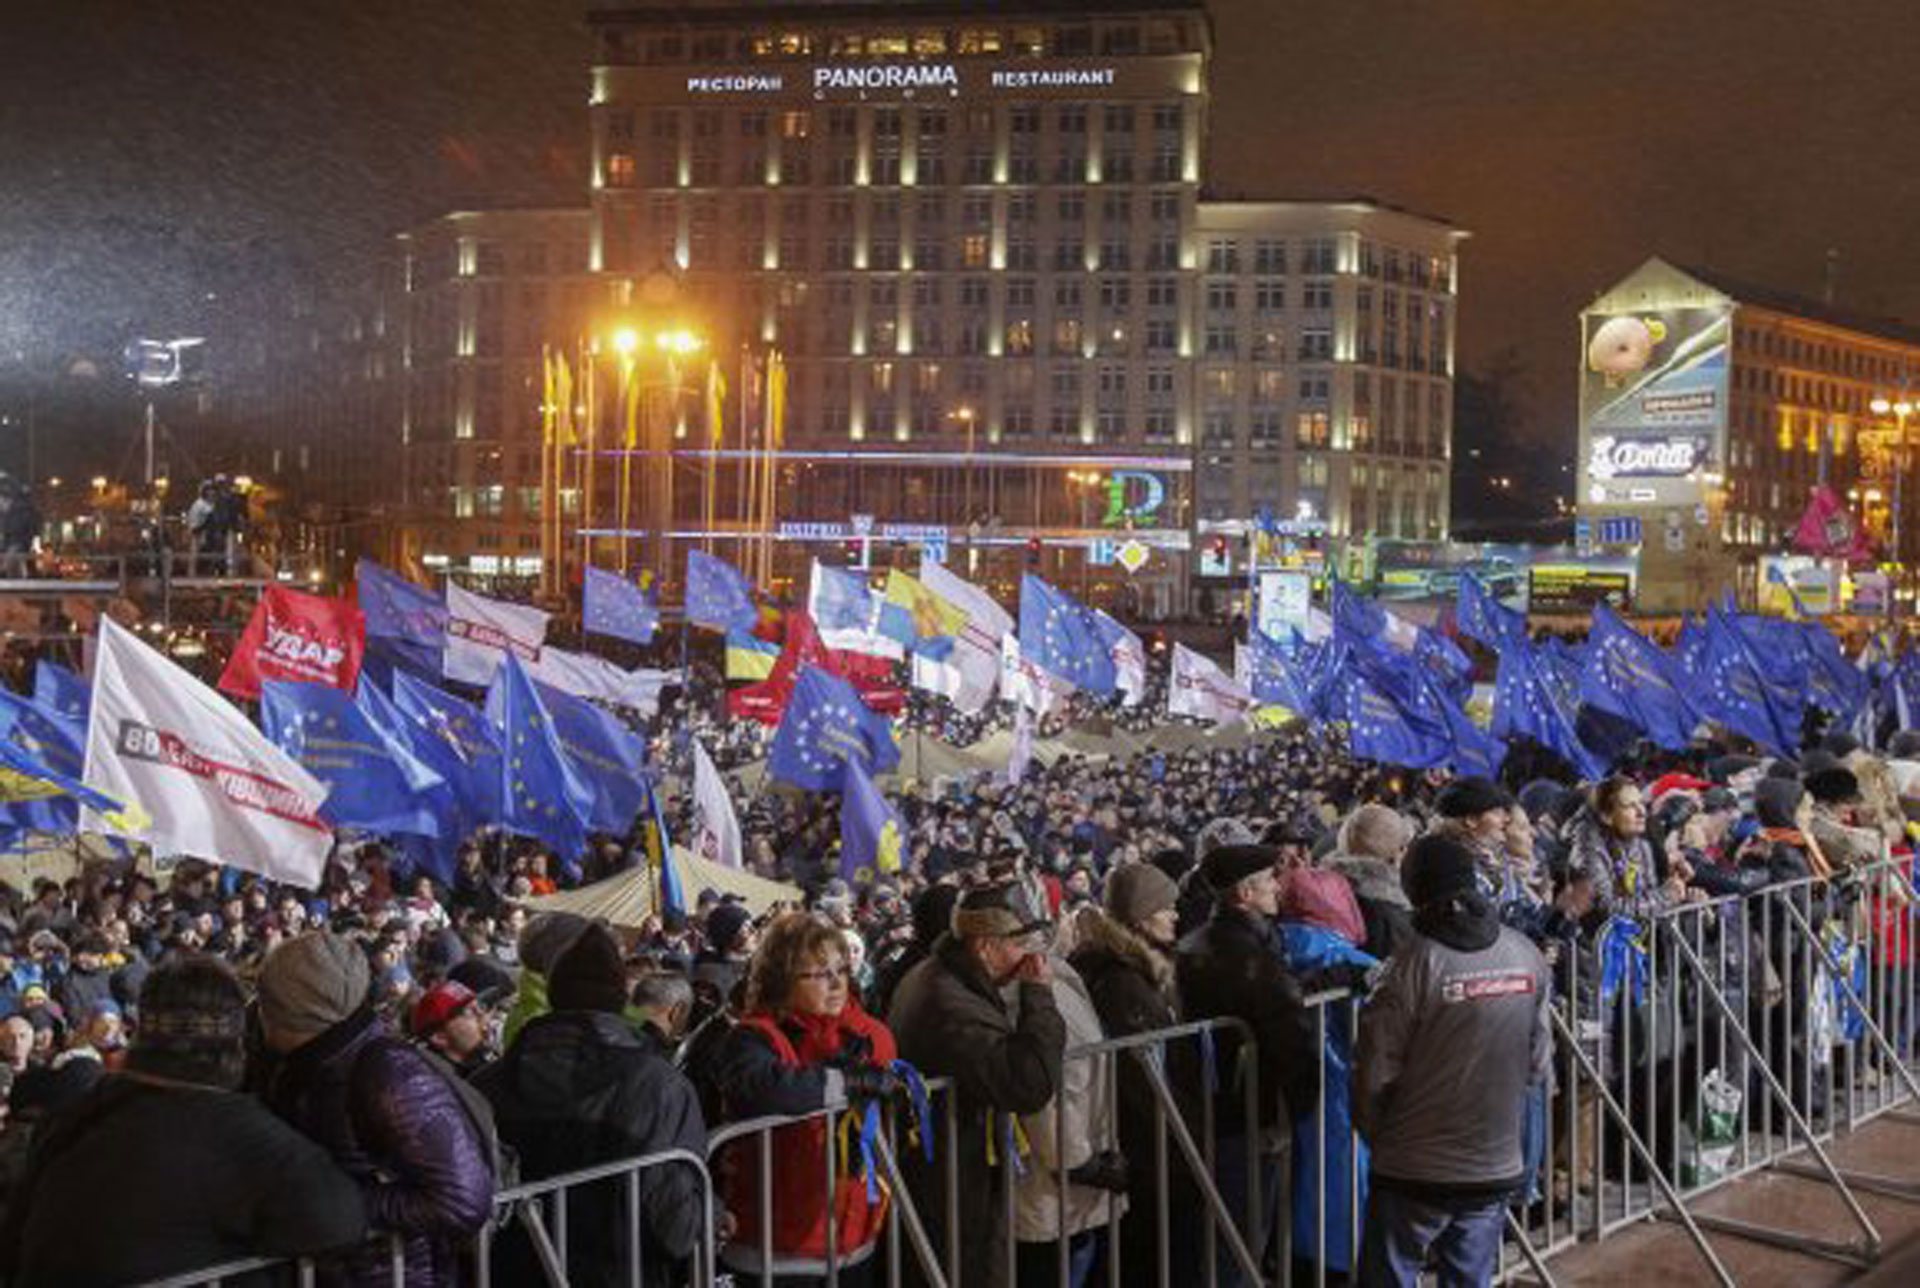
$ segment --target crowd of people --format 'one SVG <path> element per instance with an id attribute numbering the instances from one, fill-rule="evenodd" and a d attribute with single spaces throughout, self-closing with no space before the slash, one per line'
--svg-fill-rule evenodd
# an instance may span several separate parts
<path id="1" fill-rule="evenodd" d="M 250 1256 L 322 1255 L 323 1282 L 389 1283 L 396 1238 L 409 1285 L 466 1283 L 475 1240 L 508 1185 L 664 1151 L 705 1158 L 712 1131 L 774 1114 L 801 1120 L 774 1133 L 770 1177 L 751 1142 L 720 1150 L 713 1165 L 723 1269 L 742 1276 L 870 1278 L 894 1194 L 874 1180 L 840 1106 L 888 1105 L 912 1121 L 921 1079 L 950 1078 L 954 1129 L 897 1152 L 910 1196 L 936 1250 L 961 1241 L 960 1285 L 1058 1284 L 1063 1233 L 1071 1288 L 1117 1257 L 1123 1283 L 1158 1284 L 1202 1258 L 1209 1207 L 1177 1148 L 1156 1168 L 1163 1111 L 1197 1137 L 1212 1095 L 1212 1183 L 1246 1237 L 1215 1246 L 1223 1284 L 1290 1251 L 1364 1284 L 1413 1284 L 1430 1264 L 1449 1285 L 1486 1282 L 1509 1213 L 1573 1178 L 1544 1176 L 1553 996 L 1582 986 L 1611 923 L 1811 877 L 1843 890 L 1848 872 L 1907 852 L 1908 818 L 1920 816 L 1920 735 L 1899 732 L 1880 753 L 1833 733 L 1789 761 L 1706 738 L 1684 754 L 1641 748 L 1601 782 L 1577 782 L 1549 755 L 1515 751 L 1499 781 L 1371 765 L 1300 729 L 1222 748 L 1036 763 L 1016 783 L 989 773 L 892 790 L 907 829 L 902 868 L 856 890 L 839 877 L 834 797 L 745 788 L 737 774 L 763 751 L 763 734 L 710 718 L 713 693 L 672 697 L 651 726 L 662 765 L 680 766 L 696 737 L 733 776 L 750 867 L 804 893 L 759 909 L 708 889 L 634 927 L 536 909 L 529 900 L 646 861 L 633 838 L 599 837 L 580 863 L 498 834 L 470 840 L 449 883 L 409 872 L 378 842 L 341 843 L 321 890 L 290 890 L 231 867 L 183 859 L 162 878 L 116 861 L 0 896 L 0 1268 L 14 1285 L 134 1282 Z M 706 1191 L 691 1167 L 662 1166 L 582 1189 L 566 1208 L 569 1281 L 622 1284 L 637 1253 L 648 1283 L 676 1283 L 702 1235 Z M 1236 1021 L 1215 1043 L 1169 1043 L 1162 1061 L 1068 1058 L 1076 1048 L 1205 1020 Z M 540 1282 L 540 1242 L 520 1223 L 495 1231 L 495 1283 Z M 991 724 L 916 693 L 904 727 L 978 736 Z M 1245 1056 L 1263 1092 L 1253 1117 L 1223 1084 Z M 1315 1025 L 1312 997 L 1345 989 L 1355 1022 Z M 1341 1141 L 1323 1152 L 1291 1145 L 1297 1134 L 1330 1119 Z M 1364 1202 L 1359 1246 L 1347 1235 L 1349 1177 Z M 691 803 L 672 800 L 668 830 L 687 828 Z M 819 1161 L 831 1138 L 840 1166 L 830 1186 Z M 1812 1040 L 1789 1014 L 1785 1040 Z"/>

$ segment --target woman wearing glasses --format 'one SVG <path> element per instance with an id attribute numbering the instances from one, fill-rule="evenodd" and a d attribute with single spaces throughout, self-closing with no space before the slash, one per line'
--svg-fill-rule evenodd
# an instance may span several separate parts
<path id="1" fill-rule="evenodd" d="M 852 989 L 846 941 L 837 925 L 808 913 L 779 916 L 766 930 L 748 976 L 744 1015 L 718 1052 L 715 1080 L 721 1091 L 726 1121 L 739 1121 L 773 1115 L 802 1116 L 845 1104 L 846 1114 L 818 1116 L 773 1132 L 770 1239 L 774 1274 L 815 1278 L 827 1272 L 829 1212 L 834 1223 L 833 1251 L 841 1277 L 868 1258 L 884 1226 L 888 1197 L 884 1184 L 866 1182 L 858 1144 L 867 1102 L 892 1096 L 897 1082 L 888 1067 L 898 1054 L 890 1030 L 862 1009 Z M 764 1259 L 758 1140 L 750 1136 L 726 1152 L 720 1164 L 720 1185 L 736 1228 L 721 1257 L 736 1272 L 759 1275 Z M 824 1169 L 830 1129 L 833 1133 L 835 1181 L 829 1197 Z M 846 1131 L 838 1130 L 848 1114 L 854 1118 Z"/>

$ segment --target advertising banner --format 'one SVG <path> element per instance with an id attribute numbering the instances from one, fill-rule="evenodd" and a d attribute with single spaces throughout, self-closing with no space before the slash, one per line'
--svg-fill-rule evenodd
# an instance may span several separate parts
<path id="1" fill-rule="evenodd" d="M 1462 579 L 1469 574 L 1502 606 L 1535 613 L 1584 612 L 1601 599 L 1624 611 L 1631 606 L 1639 568 L 1631 553 L 1603 553 L 1562 546 L 1538 547 L 1522 544 L 1382 541 L 1372 551 L 1373 580 L 1364 584 L 1376 598 L 1405 607 L 1423 602 L 1449 604 L 1457 600 Z"/>
<path id="2" fill-rule="evenodd" d="M 1801 615 L 1824 616 L 1840 611 L 1840 568 L 1836 562 L 1797 555 L 1761 557 L 1758 587 L 1758 605 L 1760 613 L 1788 617 Z"/>
<path id="3" fill-rule="evenodd" d="M 1583 317 L 1584 362 L 1580 390 L 1582 503 L 1589 505 L 1691 505 L 1699 498 L 1702 475 L 1722 469 L 1728 415 L 1731 309 L 1719 307 L 1652 309 L 1613 313 L 1589 313 Z"/>
<path id="4" fill-rule="evenodd" d="M 1312 573 L 1302 570 L 1264 571 L 1258 575 L 1257 625 L 1261 633 L 1271 640 L 1282 642 L 1290 639 L 1289 629 L 1297 630 L 1304 636 L 1308 631 L 1311 612 Z"/>

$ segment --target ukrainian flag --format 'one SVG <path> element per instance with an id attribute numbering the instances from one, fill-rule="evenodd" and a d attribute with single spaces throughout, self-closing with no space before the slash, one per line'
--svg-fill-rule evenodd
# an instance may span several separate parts
<path id="1" fill-rule="evenodd" d="M 964 611 L 910 575 L 897 569 L 890 569 L 888 575 L 879 622 L 879 631 L 920 655 L 937 660 L 951 652 L 955 640 L 967 624 L 968 616 Z"/>
<path id="2" fill-rule="evenodd" d="M 781 651 L 779 645 L 740 631 L 728 631 L 726 638 L 726 678 L 730 680 L 757 681 L 769 678 Z"/>

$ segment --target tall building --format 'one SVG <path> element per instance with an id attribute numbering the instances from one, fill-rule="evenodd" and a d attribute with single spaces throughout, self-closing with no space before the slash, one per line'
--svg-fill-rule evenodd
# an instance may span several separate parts
<path id="1" fill-rule="evenodd" d="M 1904 517 L 1913 500 L 1913 434 L 1920 426 L 1920 328 L 1847 313 L 1828 305 L 1651 258 L 1581 312 L 1581 381 L 1577 511 L 1594 543 L 1638 550 L 1640 562 L 1637 606 L 1652 613 L 1698 608 L 1725 586 L 1752 597 L 1759 555 L 1785 550 L 1815 486 L 1824 481 L 1863 519 L 1898 586 L 1920 545 L 1920 525 Z"/>

